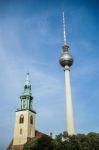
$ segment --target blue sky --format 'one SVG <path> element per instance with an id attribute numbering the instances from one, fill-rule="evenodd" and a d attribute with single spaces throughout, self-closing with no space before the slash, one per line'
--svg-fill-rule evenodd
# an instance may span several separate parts
<path id="1" fill-rule="evenodd" d="M 0 3 L 0 85 L 1 83 L 0 90 L 0 150 L 4 150 L 12 139 L 13 135 L 15 116 L 15 112 L 19 105 L 20 101 L 19 96 L 22 94 L 25 77 L 27 70 L 29 70 L 31 76 L 32 88 L 32 94 L 34 98 L 33 106 L 37 113 L 36 118 L 36 128 L 41 131 L 47 133 L 53 132 L 54 135 L 66 130 L 65 104 L 64 89 L 64 73 L 63 69 L 59 64 L 59 59 L 61 51 L 61 47 L 63 44 L 62 14 L 63 9 L 65 13 L 67 36 L 67 40 L 70 47 L 70 51 L 73 56 L 74 60 L 74 64 L 71 68 L 71 75 L 72 93 L 75 124 L 76 133 L 87 133 L 92 131 L 99 132 L 99 66 L 99 4 L 98 0 L 75 0 L 75 2 L 72 0 L 65 0 L 59 1 L 54 0 L 47 1 L 49 0 L 4 0 L 6 1 L 1 0 Z"/>

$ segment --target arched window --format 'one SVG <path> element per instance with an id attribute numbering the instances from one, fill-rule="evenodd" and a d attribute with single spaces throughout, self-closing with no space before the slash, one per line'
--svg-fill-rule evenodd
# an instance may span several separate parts
<path id="1" fill-rule="evenodd" d="M 24 123 L 24 117 L 25 116 L 21 115 L 19 121 L 19 123 Z"/>
<path id="2" fill-rule="evenodd" d="M 20 130 L 20 134 L 22 134 L 22 127 Z"/>
<path id="3" fill-rule="evenodd" d="M 33 116 L 30 116 L 30 124 L 33 124 Z"/>

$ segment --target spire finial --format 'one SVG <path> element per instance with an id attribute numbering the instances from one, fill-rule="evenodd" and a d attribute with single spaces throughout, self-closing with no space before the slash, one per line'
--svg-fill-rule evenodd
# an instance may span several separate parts
<path id="1" fill-rule="evenodd" d="M 64 45 L 67 45 L 66 36 L 65 23 L 64 10 L 63 12 L 63 27 L 64 39 Z"/>
<path id="2" fill-rule="evenodd" d="M 26 74 L 25 85 L 31 85 L 30 80 L 30 76 L 28 71 Z"/>
<path id="3" fill-rule="evenodd" d="M 29 81 L 29 71 L 27 71 L 26 78 L 27 81 Z"/>

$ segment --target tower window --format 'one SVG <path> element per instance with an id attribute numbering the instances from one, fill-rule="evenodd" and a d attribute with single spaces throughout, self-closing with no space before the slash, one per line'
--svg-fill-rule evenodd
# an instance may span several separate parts
<path id="1" fill-rule="evenodd" d="M 30 116 L 30 124 L 33 124 L 33 116 Z"/>
<path id="2" fill-rule="evenodd" d="M 22 134 L 22 127 L 20 130 L 20 134 Z"/>
<path id="3" fill-rule="evenodd" d="M 21 115 L 19 121 L 19 123 L 24 123 L 24 117 L 25 116 Z"/>

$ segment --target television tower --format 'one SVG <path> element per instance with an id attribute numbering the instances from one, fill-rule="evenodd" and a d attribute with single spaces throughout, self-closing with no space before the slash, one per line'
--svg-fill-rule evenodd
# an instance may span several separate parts
<path id="1" fill-rule="evenodd" d="M 67 125 L 67 131 L 69 135 L 73 135 L 75 133 L 74 130 L 74 121 L 73 116 L 72 101 L 71 87 L 70 78 L 70 68 L 73 63 L 73 58 L 69 52 L 69 46 L 67 44 L 66 35 L 65 26 L 65 22 L 64 11 L 63 13 L 63 23 L 64 39 L 64 45 L 62 47 L 63 50 L 61 56 L 59 60 L 60 65 L 63 67 L 64 67 L 65 79 L 65 93 L 66 105 L 66 109 Z"/>

